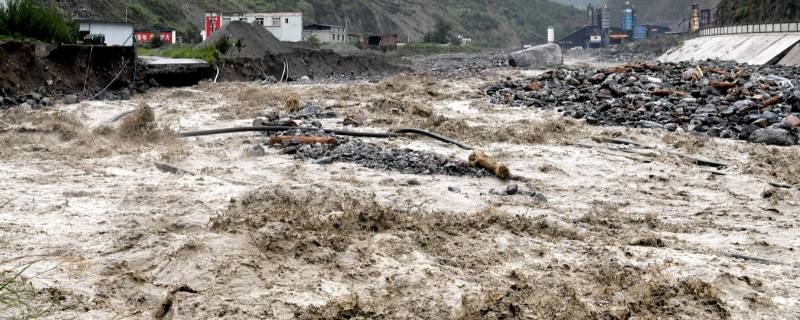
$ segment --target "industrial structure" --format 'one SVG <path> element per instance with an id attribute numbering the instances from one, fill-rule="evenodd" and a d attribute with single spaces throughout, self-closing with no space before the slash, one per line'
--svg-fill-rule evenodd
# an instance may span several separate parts
<path id="1" fill-rule="evenodd" d="M 622 14 L 621 28 L 612 25 L 612 16 L 610 12 L 608 4 L 596 7 L 590 3 L 587 7 L 587 18 L 589 23 L 558 40 L 557 43 L 564 48 L 573 48 L 577 47 L 588 48 L 600 48 L 624 43 L 632 41 L 640 41 L 649 38 L 662 37 L 670 31 L 670 28 L 654 25 L 640 24 L 636 13 L 636 9 L 629 1 L 625 3 Z M 702 16 L 701 11 L 698 11 L 698 22 Z M 710 9 L 706 20 L 710 21 Z"/>
<path id="2" fill-rule="evenodd" d="M 339 26 L 323 24 L 311 24 L 303 27 L 302 36 L 303 40 L 307 41 L 315 36 L 321 43 L 347 43 L 347 32 L 346 28 Z"/>
<path id="3" fill-rule="evenodd" d="M 214 33 L 232 21 L 241 21 L 249 23 L 254 23 L 262 26 L 276 37 L 279 41 L 294 42 L 299 42 L 303 40 L 303 14 L 300 12 L 281 12 L 277 13 L 252 13 L 232 14 L 222 15 L 214 13 L 207 13 L 205 16 L 205 29 L 201 32 L 203 40 L 212 37 Z"/>

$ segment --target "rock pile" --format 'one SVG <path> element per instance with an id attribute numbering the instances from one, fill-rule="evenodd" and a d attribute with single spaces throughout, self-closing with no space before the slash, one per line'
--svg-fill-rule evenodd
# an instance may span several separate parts
<path id="1" fill-rule="evenodd" d="M 416 71 L 429 73 L 436 78 L 455 78 L 472 77 L 482 72 L 489 70 L 508 66 L 508 54 L 502 51 L 495 52 L 465 53 L 409 57 L 405 58 L 413 64 Z"/>
<path id="2" fill-rule="evenodd" d="M 398 171 L 407 174 L 487 177 L 493 175 L 484 169 L 471 167 L 466 161 L 460 161 L 446 158 L 436 154 L 409 149 L 385 148 L 372 143 L 365 142 L 360 139 L 354 139 L 343 137 L 337 137 L 338 143 L 329 145 L 303 145 L 295 143 L 289 143 L 279 146 L 284 154 L 292 154 L 296 159 L 311 160 L 319 164 L 329 164 L 335 162 L 347 162 L 356 163 L 371 169 L 388 170 Z"/>
<path id="3" fill-rule="evenodd" d="M 773 66 L 762 67 L 741 65 L 731 62 L 706 62 L 697 64 L 686 63 L 632 64 L 604 69 L 584 67 L 552 70 L 531 79 L 510 79 L 485 91 L 493 103 L 554 109 L 568 116 L 585 120 L 591 124 L 663 129 L 671 131 L 679 130 L 716 137 L 747 140 L 774 145 L 797 145 L 800 134 L 800 85 L 798 68 Z"/>
<path id="4" fill-rule="evenodd" d="M 14 107 L 18 107 L 35 110 L 53 106 L 58 99 L 52 95 L 45 95 L 33 92 L 16 98 L 0 96 L 0 109 L 6 109 Z M 74 104 L 79 101 L 77 95 L 69 94 L 62 96 L 60 100 L 65 104 Z"/>

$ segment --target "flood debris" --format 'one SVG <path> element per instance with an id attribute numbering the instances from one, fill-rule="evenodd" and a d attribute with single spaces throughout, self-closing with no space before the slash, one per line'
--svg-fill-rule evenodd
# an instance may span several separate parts
<path id="1" fill-rule="evenodd" d="M 589 124 L 622 126 L 686 132 L 724 138 L 747 140 L 757 143 L 783 146 L 796 145 L 800 136 L 797 117 L 800 113 L 800 83 L 795 68 L 774 66 L 756 67 L 727 62 L 710 61 L 697 64 L 688 63 L 630 64 L 610 68 L 562 67 L 531 78 L 510 80 L 487 88 L 486 93 L 494 104 L 552 109 L 572 118 L 583 119 Z"/>
<path id="2" fill-rule="evenodd" d="M 381 170 L 391 170 L 409 174 L 463 176 L 484 177 L 494 174 L 494 171 L 489 171 L 482 167 L 471 166 L 467 161 L 461 161 L 444 157 L 430 152 L 418 151 L 407 148 L 396 148 L 384 147 L 376 143 L 365 142 L 360 139 L 356 139 L 343 137 L 338 139 L 335 143 L 323 144 L 301 144 L 291 140 L 277 146 L 282 148 L 282 153 L 293 155 L 297 159 L 309 159 L 324 165 L 336 162 L 347 162 L 356 163 L 369 168 Z"/>
<path id="3" fill-rule="evenodd" d="M 494 175 L 501 179 L 509 179 L 511 175 L 510 171 L 507 166 L 500 164 L 494 159 L 490 157 L 483 152 L 475 152 L 470 155 L 468 160 L 471 167 L 476 167 L 483 168 L 490 172 L 494 173 Z"/>

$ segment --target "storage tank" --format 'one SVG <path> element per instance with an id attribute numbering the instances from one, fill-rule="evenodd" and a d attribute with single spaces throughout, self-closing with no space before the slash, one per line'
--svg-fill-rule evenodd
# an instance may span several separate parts
<path id="1" fill-rule="evenodd" d="M 690 31 L 691 33 L 697 32 L 700 28 L 700 8 L 699 4 L 695 3 L 691 7 Z"/>
<path id="2" fill-rule="evenodd" d="M 636 23 L 636 19 L 635 12 L 634 8 L 628 0 L 625 5 L 623 11 L 623 23 L 622 21 L 623 30 L 628 31 L 632 31 Z"/>

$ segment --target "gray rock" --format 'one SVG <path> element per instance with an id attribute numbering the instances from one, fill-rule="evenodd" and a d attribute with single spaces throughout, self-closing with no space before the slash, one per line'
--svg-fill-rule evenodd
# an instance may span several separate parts
<path id="1" fill-rule="evenodd" d="M 260 144 L 255 144 L 248 150 L 248 154 L 252 157 L 262 157 L 266 155 L 266 153 L 264 147 Z"/>
<path id="2" fill-rule="evenodd" d="M 786 130 L 777 128 L 763 128 L 755 131 L 750 135 L 749 140 L 750 142 L 770 145 L 783 146 L 788 146 L 795 145 L 797 142 L 790 132 Z"/>
<path id="3" fill-rule="evenodd" d="M 79 102 L 78 99 L 77 95 L 71 95 L 73 94 L 64 96 L 63 100 L 64 104 L 75 104 Z"/>
<path id="4" fill-rule="evenodd" d="M 535 68 L 550 67 L 560 65 L 563 63 L 563 57 L 560 46 L 553 44 L 547 44 L 545 45 L 537 46 L 519 51 L 510 54 L 509 59 L 509 63 L 512 67 Z"/>
<path id="5" fill-rule="evenodd" d="M 49 106 L 53 103 L 52 102 L 51 98 L 47 97 L 45 97 L 40 100 L 40 101 L 42 105 L 47 106 Z"/>
<path id="6" fill-rule="evenodd" d="M 506 194 L 511 195 L 516 195 L 519 190 L 519 189 L 518 185 L 514 184 L 511 184 L 507 186 L 506 190 Z"/>
<path id="7" fill-rule="evenodd" d="M 314 164 L 327 165 L 331 164 L 334 162 L 334 158 L 332 157 L 324 157 L 317 160 L 313 161 Z"/>
<path id="8" fill-rule="evenodd" d="M 461 190 L 458 188 L 453 186 L 449 186 L 448 189 L 448 191 L 456 193 L 461 193 Z"/>

